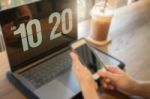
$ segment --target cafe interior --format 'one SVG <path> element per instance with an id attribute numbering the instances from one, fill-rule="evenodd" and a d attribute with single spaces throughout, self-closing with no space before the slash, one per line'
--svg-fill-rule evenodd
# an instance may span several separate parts
<path id="1" fill-rule="evenodd" d="M 85 39 L 93 46 L 105 53 L 109 55 L 124 65 L 120 68 L 134 79 L 138 81 L 150 81 L 150 19 L 150 0 L 76 0 L 76 8 L 73 13 L 69 12 L 71 10 L 66 10 L 60 14 L 56 13 L 58 15 L 51 16 L 52 20 L 49 19 L 49 23 L 52 23 L 55 18 L 57 19 L 58 16 L 62 17 L 62 20 L 66 21 L 66 27 L 63 28 L 63 21 L 57 24 L 62 24 L 62 30 L 60 26 L 56 26 L 56 29 L 53 28 L 54 32 L 58 32 L 62 31 L 62 35 L 66 35 L 69 37 L 75 37 L 74 30 L 77 35 L 76 40 Z M 24 24 L 27 24 L 27 29 L 29 24 L 29 22 L 25 20 L 31 20 L 35 18 L 39 19 L 41 21 L 35 21 L 41 23 L 41 29 L 46 32 L 52 30 L 48 27 L 52 27 L 46 21 L 47 15 L 47 11 L 53 12 L 52 7 L 49 7 L 49 1 L 55 3 L 54 10 L 61 11 L 61 7 L 64 8 L 66 0 L 4 0 L 0 0 L 0 99 L 31 99 L 31 97 L 25 94 L 29 94 L 20 90 L 16 85 L 11 82 L 7 76 L 7 71 L 15 71 L 19 67 L 14 68 L 10 67 L 11 63 L 15 64 L 17 60 L 18 62 L 23 60 L 20 57 L 24 58 L 24 54 L 16 54 L 15 59 L 12 59 L 11 54 L 16 53 L 22 53 L 18 50 L 21 43 L 16 43 L 22 40 L 18 40 L 19 35 L 23 30 L 23 21 L 17 20 L 13 18 L 15 13 L 8 14 L 8 13 L 3 14 L 3 12 L 10 11 L 14 8 L 21 7 L 19 14 L 21 14 L 21 10 L 26 12 L 26 14 L 22 14 L 23 16 L 28 14 L 29 17 L 24 17 Z M 44 44 L 52 44 L 54 48 L 56 43 L 61 39 L 64 39 L 54 33 L 50 36 L 50 40 L 59 39 L 51 43 L 46 43 L 47 35 L 43 36 L 45 40 L 41 43 L 41 50 L 40 48 L 35 49 L 38 39 L 32 42 L 26 43 L 22 43 L 23 49 L 22 47 L 24 53 L 29 53 L 25 57 L 30 58 L 29 54 L 38 55 L 38 53 L 42 53 L 42 50 L 46 51 L 46 48 L 52 48 L 50 47 L 45 47 Z M 118 90 L 108 90 L 100 85 L 99 93 L 100 95 L 100 99 L 146 99 L 139 96 L 130 96 L 123 93 Z M 21 24 L 19 27 L 19 25 L 10 29 L 9 24 L 5 24 L 5 19 L 9 18 L 15 22 L 12 24 Z M 45 1 L 43 9 L 43 5 L 39 3 L 34 6 L 31 5 L 31 10 L 30 12 L 30 7 L 26 6 L 40 1 Z M 28 27 L 33 32 L 38 31 L 36 23 L 32 28 Z M 15 38 L 12 37 L 10 30 L 16 31 L 13 34 L 17 37 Z M 69 22 L 62 16 L 66 14 L 69 19 Z M 114 65 L 106 62 L 104 58 L 104 64 L 107 65 Z M 75 0 L 70 0 L 66 5 L 71 3 Z M 70 13 L 74 15 L 70 18 Z M 28 30 L 23 31 L 28 34 Z M 73 99 L 83 99 L 78 97 Z M 56 6 L 60 6 L 58 10 Z M 36 11 L 34 7 L 38 7 Z M 33 9 L 34 13 L 30 13 Z M 50 97 L 48 99 L 56 99 Z M 34 32 L 32 37 L 35 37 Z M 60 1 L 64 3 L 57 3 Z M 8 47 L 10 44 L 12 48 Z M 22 55 L 18 58 L 16 58 L 20 55 Z M 70 21 L 73 18 L 73 21 Z M 13 52 L 13 48 L 15 51 Z M 74 16 L 77 15 L 77 17 Z"/>

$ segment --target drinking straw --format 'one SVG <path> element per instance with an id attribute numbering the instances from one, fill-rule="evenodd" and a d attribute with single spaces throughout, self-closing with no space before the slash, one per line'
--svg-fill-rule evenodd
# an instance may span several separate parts
<path id="1" fill-rule="evenodd" d="M 105 0 L 104 7 L 104 13 L 107 5 L 108 0 Z"/>

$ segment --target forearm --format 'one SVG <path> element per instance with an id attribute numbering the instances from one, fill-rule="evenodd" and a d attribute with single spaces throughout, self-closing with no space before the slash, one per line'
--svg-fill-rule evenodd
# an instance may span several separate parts
<path id="1" fill-rule="evenodd" d="M 86 85 L 82 85 L 81 87 L 83 96 L 84 96 L 84 99 L 101 99 L 99 97 L 96 89 L 92 87 Z"/>
<path id="2" fill-rule="evenodd" d="M 150 82 L 137 82 L 137 87 L 134 93 L 135 95 L 142 96 L 146 98 L 150 98 Z"/>

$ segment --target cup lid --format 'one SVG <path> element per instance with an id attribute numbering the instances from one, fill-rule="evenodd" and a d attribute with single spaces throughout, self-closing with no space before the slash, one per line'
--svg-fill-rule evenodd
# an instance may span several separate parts
<path id="1" fill-rule="evenodd" d="M 93 16 L 108 16 L 106 15 L 111 16 L 112 16 L 114 11 L 113 7 L 112 7 L 107 3 L 105 8 L 104 9 L 105 3 L 106 2 L 99 2 L 101 3 L 96 3 L 93 7 L 91 11 L 90 10 L 90 15 Z"/>

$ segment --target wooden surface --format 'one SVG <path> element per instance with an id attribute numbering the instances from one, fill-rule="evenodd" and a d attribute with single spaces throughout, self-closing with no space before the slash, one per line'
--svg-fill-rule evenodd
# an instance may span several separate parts
<path id="1" fill-rule="evenodd" d="M 1 52 L 0 55 L 0 99 L 26 99 L 26 97 L 10 83 L 6 77 L 6 73 L 9 69 L 7 60 L 6 55 L 6 53 L 5 52 Z"/>
<path id="2" fill-rule="evenodd" d="M 107 46 L 102 47 L 100 48 L 109 53 L 117 58 L 122 60 L 126 65 L 126 72 L 131 76 L 138 80 L 150 80 L 150 1 L 148 0 L 142 0 L 134 4 L 129 5 L 128 7 L 124 7 L 118 10 L 115 15 L 113 19 L 109 35 L 112 39 L 112 42 Z M 25 99 L 25 96 L 21 93 L 8 81 L 6 77 L 6 73 L 9 68 L 8 69 L 8 64 L 6 60 L 6 56 L 4 51 L 3 53 L 0 53 L 0 99 Z M 120 93 L 115 91 L 115 92 L 106 91 L 102 93 L 102 97 L 105 99 L 127 99 L 130 98 L 126 96 L 121 94 Z M 79 31 L 80 37 L 87 36 L 90 32 L 90 27 L 89 29 L 90 20 L 80 23 L 79 26 Z"/>

